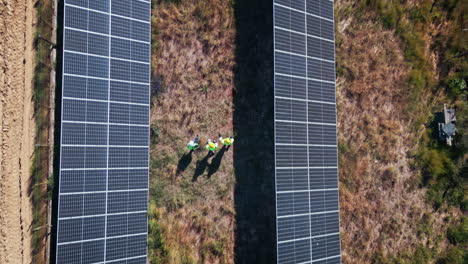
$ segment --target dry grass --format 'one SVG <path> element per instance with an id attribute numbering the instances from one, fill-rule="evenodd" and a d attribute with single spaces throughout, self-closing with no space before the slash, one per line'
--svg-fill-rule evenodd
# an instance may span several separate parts
<path id="1" fill-rule="evenodd" d="M 235 208 L 233 191 L 235 183 L 232 152 L 225 152 L 217 171 L 209 177 L 210 160 L 201 175 L 193 177 L 205 155 L 204 149 L 195 153 L 181 172 L 177 167 L 185 151 L 185 143 L 197 134 L 201 136 L 203 145 L 206 139 L 216 137 L 217 133 L 232 134 L 232 101 L 235 33 L 233 9 L 230 2 L 219 0 L 186 0 L 179 4 L 163 2 L 155 5 L 153 21 L 155 31 L 153 42 L 154 49 L 152 61 L 155 92 L 152 111 L 151 195 L 150 246 L 153 242 L 157 247 L 150 248 L 150 260 L 159 263 L 234 263 Z M 375 256 L 412 256 L 417 250 L 426 248 L 438 253 L 443 252 L 448 246 L 444 236 L 447 226 L 455 222 L 460 215 L 458 210 L 435 211 L 426 201 L 426 189 L 418 187 L 420 170 L 413 167 L 414 158 L 410 155 L 417 147 L 424 128 L 414 131 L 416 121 L 408 115 L 411 92 L 408 83 L 410 72 L 401 41 L 392 30 L 385 29 L 370 12 L 362 12 L 358 3 L 340 0 L 336 3 L 337 11 L 338 108 L 340 155 L 340 172 L 343 261 L 347 263 L 380 263 Z M 430 69 L 436 69 L 437 54 L 430 50 L 431 45 L 425 45 L 424 50 L 432 63 Z M 429 94 L 421 93 L 418 98 L 420 105 L 435 104 Z"/>
<path id="2" fill-rule="evenodd" d="M 29 187 L 33 209 L 32 239 L 31 242 L 33 263 L 46 263 L 48 259 L 48 246 L 50 243 L 48 222 L 49 202 L 52 198 L 53 180 L 49 170 L 50 150 L 48 146 L 50 141 L 49 134 L 51 127 L 50 116 L 54 111 L 46 106 L 50 106 L 51 72 L 55 64 L 51 60 L 51 44 L 36 37 L 40 36 L 44 39 L 53 41 L 52 37 L 54 29 L 52 27 L 53 22 L 54 2 L 49 0 L 45 0 L 35 5 L 38 19 L 36 24 L 35 41 L 34 96 L 33 94 L 34 110 L 34 116 L 36 125 L 35 144 L 41 146 L 34 149 L 33 159 L 31 169 L 31 179 Z"/>
<path id="3" fill-rule="evenodd" d="M 152 57 L 153 75 L 157 88 L 152 109 L 153 136 L 151 174 L 151 205 L 158 213 L 160 227 L 164 241 L 165 253 L 150 252 L 154 262 L 156 254 L 165 263 L 232 263 L 234 248 L 234 205 L 233 196 L 234 180 L 232 150 L 225 152 L 218 169 L 213 162 L 216 156 L 210 159 L 208 164 L 196 164 L 205 157 L 204 144 L 208 138 L 216 138 L 219 131 L 225 135 L 232 135 L 232 101 L 234 57 L 234 39 L 235 35 L 232 6 L 229 1 L 213 0 L 198 1 L 188 0 L 180 4 L 162 3 L 155 5 L 153 27 L 157 28 L 157 35 L 152 39 L 156 47 Z M 184 171 L 178 171 L 178 163 L 186 151 L 185 144 L 197 134 L 201 139 L 201 148 L 192 155 L 192 160 Z M 197 169 L 202 175 L 194 176 Z M 199 171 L 205 165 L 207 171 Z"/>
<path id="4" fill-rule="evenodd" d="M 390 30 L 384 29 L 372 14 L 358 13 L 354 2 L 338 1 L 335 6 L 337 7 L 337 49 L 338 73 L 337 87 L 340 155 L 340 171 L 341 193 L 340 202 L 342 213 L 342 230 L 343 262 L 348 263 L 375 263 L 375 255 L 380 254 L 387 256 L 396 256 L 404 254 L 413 254 L 414 250 L 420 246 L 433 249 L 439 253 L 447 247 L 446 239 L 436 237 L 445 234 L 446 227 L 451 221 L 448 216 L 459 216 L 460 212 L 454 209 L 450 209 L 444 212 L 436 212 L 426 201 L 426 188 L 418 188 L 419 180 L 419 170 L 412 167 L 414 161 L 409 154 L 418 147 L 420 132 L 412 129 L 412 119 L 407 117 L 409 89 L 407 82 L 409 71 L 400 39 Z M 424 96 L 418 98 L 418 104 L 429 104 L 428 98 Z M 430 226 L 426 230 L 420 226 Z"/>

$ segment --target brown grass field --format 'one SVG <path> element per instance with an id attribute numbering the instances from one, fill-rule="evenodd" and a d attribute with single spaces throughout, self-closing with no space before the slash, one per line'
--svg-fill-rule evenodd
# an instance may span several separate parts
<path id="1" fill-rule="evenodd" d="M 181 5 L 163 3 L 155 8 L 157 31 L 156 41 L 158 45 L 152 61 L 157 87 L 156 95 L 153 102 L 152 119 L 153 144 L 151 168 L 151 184 L 155 189 L 155 193 L 160 199 L 150 205 L 158 216 L 167 251 L 167 257 L 161 256 L 167 263 L 189 263 L 193 260 L 205 263 L 228 263 L 233 257 L 235 220 L 233 189 L 235 184 L 232 151 L 220 151 L 213 157 L 207 160 L 204 146 L 208 138 L 217 139 L 219 132 L 226 136 L 233 136 L 232 111 L 232 93 L 234 85 L 234 42 L 235 34 L 232 8 L 228 1 L 185 1 Z M 189 156 L 185 145 L 198 134 L 201 138 L 200 149 Z"/>
<path id="2" fill-rule="evenodd" d="M 156 1 L 153 10 L 153 82 L 152 133 L 149 252 L 151 263 L 272 263 L 275 258 L 274 209 L 272 117 L 272 68 L 271 1 L 181 0 L 177 1 Z M 408 51 L 395 29 L 385 27 L 375 12 L 363 8 L 364 2 L 339 0 L 335 2 L 336 26 L 337 85 L 341 223 L 343 263 L 433 263 L 453 247 L 446 238 L 447 228 L 459 222 L 463 213 L 459 208 L 447 206 L 442 209 L 435 209 L 427 199 L 428 188 L 420 184 L 423 170 L 417 163 L 415 153 L 424 143 L 426 128 L 420 120 L 427 120 L 428 111 L 446 99 L 443 92 L 423 91 L 415 96 L 409 84 L 413 66 L 408 60 Z M 218 132 L 238 137 L 232 148 L 207 159 L 203 147 L 207 139 L 217 137 Z M 430 35 L 423 35 L 425 43 L 421 57 L 428 58 L 426 68 L 438 73 L 440 56 Z M 188 156 L 185 144 L 197 134 L 202 140 L 200 150 Z M 427 23 L 429 27 L 442 33 L 450 23 L 437 26 Z M 415 1 L 422 5 L 428 1 Z M 435 74 L 434 83 L 440 76 Z"/>
<path id="3" fill-rule="evenodd" d="M 158 3 L 153 10 L 153 89 L 150 211 L 150 258 L 153 263 L 271 263 L 275 255 L 274 235 L 270 230 L 274 229 L 274 211 L 272 167 L 272 104 L 271 51 L 272 45 L 271 22 L 265 23 L 265 10 L 272 9 L 269 1 L 245 2 L 234 5 L 230 1 L 208 0 L 204 1 L 183 1 L 179 3 Z M 237 140 L 229 151 L 220 150 L 215 156 L 207 159 L 204 145 L 207 139 L 217 137 L 218 132 L 226 136 L 235 136 Z M 185 145 L 198 134 L 201 139 L 201 148 L 189 156 Z M 267 40 L 263 46 L 262 39 Z"/>

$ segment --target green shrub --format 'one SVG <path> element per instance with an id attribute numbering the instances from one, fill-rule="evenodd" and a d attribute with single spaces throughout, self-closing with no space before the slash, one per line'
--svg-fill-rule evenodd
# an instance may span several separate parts
<path id="1" fill-rule="evenodd" d="M 466 211 L 468 210 L 468 199 L 466 199 L 465 196 L 460 205 L 461 210 Z"/>
<path id="2" fill-rule="evenodd" d="M 193 264 L 197 263 L 190 255 L 184 254 L 181 257 L 181 264 Z"/>
<path id="3" fill-rule="evenodd" d="M 181 0 L 160 0 L 160 2 L 168 3 L 179 4 L 183 1 Z"/>
<path id="4" fill-rule="evenodd" d="M 413 22 L 418 23 L 424 23 L 428 21 L 427 13 L 421 8 L 416 8 L 418 7 L 414 8 L 410 11 L 410 15 L 409 17 Z"/>
<path id="5" fill-rule="evenodd" d="M 215 241 L 214 247 L 213 245 L 212 251 L 215 256 L 222 256 L 224 249 L 224 245 L 221 241 L 217 241 L 216 243 Z"/>
<path id="6" fill-rule="evenodd" d="M 464 79 L 460 78 L 454 78 L 448 81 L 448 93 L 452 98 L 456 98 L 463 93 L 463 92 L 466 88 L 466 83 Z"/>
<path id="7" fill-rule="evenodd" d="M 450 173 L 453 165 L 451 161 L 445 152 L 440 151 L 436 149 L 426 149 L 421 153 L 422 166 L 424 173 L 425 178 L 423 183 L 426 185 L 430 179 L 434 179 L 444 174 Z"/>
<path id="8" fill-rule="evenodd" d="M 431 215 L 426 213 L 425 213 L 418 223 L 417 228 L 417 233 L 418 237 L 423 238 L 421 237 L 427 236 L 425 237 L 430 237 L 432 233 L 432 224 Z"/>
<path id="9" fill-rule="evenodd" d="M 429 263 L 429 262 L 432 258 L 432 253 L 430 249 L 424 246 L 419 246 L 415 251 L 413 255 L 411 263 L 418 264 L 424 264 Z"/>
<path id="10" fill-rule="evenodd" d="M 441 191 L 437 188 L 430 188 L 427 192 L 426 196 L 427 200 L 431 202 L 435 209 L 436 208 L 440 208 L 442 205 L 444 201 L 443 196 L 443 192 Z"/>
<path id="11" fill-rule="evenodd" d="M 202 246 L 202 255 L 206 257 L 210 255 L 213 255 L 218 257 L 222 256 L 222 255 L 224 251 L 224 243 L 220 241 L 209 241 Z"/>
<path id="12" fill-rule="evenodd" d="M 446 199 L 448 204 L 454 206 L 458 206 L 463 209 L 465 198 L 465 189 L 463 184 L 457 181 L 452 183 L 452 188 L 447 189 L 446 193 L 445 198 Z"/>
<path id="13" fill-rule="evenodd" d="M 151 145 L 155 145 L 159 142 L 160 138 L 160 132 L 159 128 L 155 125 L 153 125 L 151 126 L 150 137 Z"/>
<path id="14" fill-rule="evenodd" d="M 463 217 L 462 221 L 459 225 L 455 225 L 448 228 L 447 233 L 447 237 L 450 242 L 455 245 L 463 245 L 467 243 L 468 241 L 468 219 L 465 217 Z"/>
<path id="15" fill-rule="evenodd" d="M 159 223 L 161 216 L 159 212 L 155 210 L 154 202 L 150 202 L 148 214 L 148 248 L 149 252 L 148 252 L 150 263 L 167 263 L 169 254 L 165 241 L 163 233 L 163 229 Z"/>
<path id="16" fill-rule="evenodd" d="M 395 28 L 397 21 L 396 13 L 394 12 L 390 12 L 382 16 L 382 22 L 384 26 L 385 27 L 389 29 L 394 28 Z"/>
<path id="17" fill-rule="evenodd" d="M 468 263 L 468 253 L 467 253 L 462 249 L 458 247 L 453 247 L 447 251 L 444 257 L 440 259 L 435 263 L 440 264 L 459 264 Z"/>
<path id="18" fill-rule="evenodd" d="M 44 40 L 52 40 L 53 1 L 39 1 L 35 4 L 35 8 L 38 19 L 35 26 L 34 41 L 35 62 L 34 63 L 33 90 L 34 116 L 36 129 L 35 142 L 36 145 L 48 145 L 49 120 L 49 116 L 54 113 L 46 106 L 49 106 L 50 76 L 51 70 L 54 66 L 54 62 L 50 61 L 50 53 L 53 45 Z M 32 259 L 31 263 L 44 263 L 45 245 L 47 234 L 47 228 L 43 228 L 47 225 L 47 204 L 48 200 L 52 199 L 54 186 L 53 175 L 49 175 L 48 165 L 49 153 L 49 149 L 44 147 L 36 147 L 34 150 L 31 169 L 31 180 L 28 184 L 31 189 L 32 217 L 33 215 L 31 230 L 33 230 L 31 234 Z"/>
<path id="19" fill-rule="evenodd" d="M 157 206 L 161 207 L 164 206 L 164 200 L 167 195 L 167 186 L 168 184 L 163 180 L 160 179 L 150 184 L 150 196 Z"/>
<path id="20" fill-rule="evenodd" d="M 390 259 L 384 256 L 384 255 L 381 251 L 377 251 L 372 258 L 371 263 L 374 264 L 390 264 L 392 263 Z"/>
<path id="21" fill-rule="evenodd" d="M 419 155 L 418 160 L 419 165 L 422 169 L 422 175 L 421 184 L 428 187 L 427 197 L 428 201 L 432 202 L 435 208 L 439 208 L 445 201 L 449 205 L 463 208 L 465 199 L 465 185 L 463 176 L 463 172 L 459 171 L 453 160 L 450 157 L 449 150 L 425 148 Z"/>

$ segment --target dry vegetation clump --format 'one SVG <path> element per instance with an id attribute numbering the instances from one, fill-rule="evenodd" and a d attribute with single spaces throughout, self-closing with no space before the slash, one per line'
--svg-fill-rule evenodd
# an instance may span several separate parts
<path id="1" fill-rule="evenodd" d="M 206 160 L 204 145 L 208 138 L 217 138 L 219 132 L 226 136 L 232 135 L 232 100 L 235 32 L 234 27 L 233 7 L 229 1 L 215 0 L 188 0 L 174 3 L 163 1 L 153 6 L 153 55 L 152 59 L 154 87 L 153 89 L 151 157 L 150 188 L 150 229 L 149 242 L 150 258 L 153 263 L 232 263 L 234 248 L 234 223 L 235 217 L 233 196 L 234 180 L 232 149 Z M 200 149 L 190 156 L 186 154 L 186 143 L 197 135 L 201 136 Z"/>
<path id="2" fill-rule="evenodd" d="M 29 183 L 29 188 L 31 195 L 31 201 L 33 206 L 32 235 L 31 245 L 32 249 L 32 263 L 46 263 L 48 259 L 50 240 L 49 233 L 51 228 L 48 224 L 49 213 L 54 185 L 54 180 L 49 167 L 52 153 L 48 146 L 51 141 L 50 136 L 51 123 L 50 116 L 55 109 L 48 107 L 50 105 L 51 81 L 51 74 L 55 66 L 53 61 L 51 61 L 51 54 L 53 49 L 52 44 L 44 40 L 54 41 L 53 37 L 54 1 L 49 0 L 45 0 L 34 4 L 36 14 L 39 19 L 37 19 L 34 45 L 35 56 L 34 77 L 34 92 L 33 96 L 34 108 L 34 119 L 36 127 L 35 136 L 35 141 L 36 147 L 34 151 L 31 169 L 31 180 Z M 39 148 L 36 146 L 43 146 Z"/>
<path id="3" fill-rule="evenodd" d="M 447 241 L 443 238 L 447 226 L 455 221 L 450 216 L 460 217 L 459 209 L 448 209 L 443 212 L 435 210 L 426 200 L 427 188 L 420 188 L 419 169 L 414 168 L 414 158 L 410 155 L 419 145 L 420 131 L 415 131 L 412 116 L 408 114 L 409 104 L 429 104 L 427 93 L 421 93 L 416 102 L 412 102 L 408 79 L 412 69 L 408 65 L 403 43 L 393 30 L 387 29 L 375 20 L 371 12 L 355 11 L 357 3 L 346 1 L 338 1 L 335 6 L 337 10 L 337 82 L 339 146 L 340 152 L 340 194 L 343 259 L 344 263 L 381 263 L 385 256 L 395 256 L 405 254 L 417 254 L 419 248 L 433 249 L 439 253 L 447 247 Z"/>

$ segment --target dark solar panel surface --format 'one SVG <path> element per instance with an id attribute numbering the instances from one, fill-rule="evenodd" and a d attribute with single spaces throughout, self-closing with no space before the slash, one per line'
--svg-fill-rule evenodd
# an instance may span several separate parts
<path id="1" fill-rule="evenodd" d="M 62 112 L 57 240 L 56 263 L 77 263 L 147 263 L 147 224 L 148 178 L 150 43 L 150 0 L 64 0 Z"/>
<path id="2" fill-rule="evenodd" d="M 276 183 L 277 233 L 277 264 L 314 263 L 328 264 L 341 263 L 339 223 L 338 174 L 336 126 L 335 81 L 334 31 L 333 0 L 274 0 L 275 88 L 275 145 Z"/>

